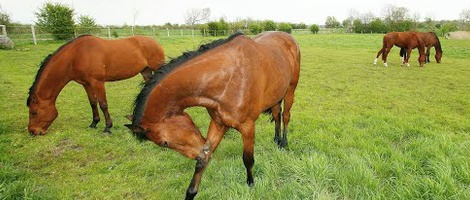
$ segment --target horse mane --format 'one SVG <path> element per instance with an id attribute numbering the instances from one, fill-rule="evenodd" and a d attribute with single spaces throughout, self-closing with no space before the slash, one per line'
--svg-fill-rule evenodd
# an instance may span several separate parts
<path id="1" fill-rule="evenodd" d="M 148 96 L 155 87 L 171 72 L 186 62 L 208 51 L 224 44 L 241 35 L 245 35 L 241 32 L 236 32 L 230 36 L 226 39 L 222 39 L 216 40 L 206 44 L 201 45 L 197 50 L 184 52 L 182 55 L 176 58 L 172 58 L 170 61 L 163 65 L 153 74 L 151 78 L 143 87 L 141 91 L 137 96 L 134 102 L 134 107 L 132 124 L 137 125 L 140 121 L 143 115 L 146 102 Z"/>
<path id="2" fill-rule="evenodd" d="M 31 100 L 32 100 L 31 97 L 33 95 L 37 85 L 38 81 L 41 76 L 43 72 L 45 67 L 53 57 L 65 47 L 77 39 L 86 36 L 92 36 L 90 35 L 80 35 L 80 36 L 69 41 L 61 46 L 53 53 L 48 55 L 41 63 L 37 73 L 35 77 L 35 79 L 32 85 L 29 90 L 27 101 L 27 106 L 29 107 Z"/>
<path id="3" fill-rule="evenodd" d="M 442 54 L 442 50 L 440 41 L 436 33 L 435 32 L 431 32 L 435 37 L 437 42 L 434 44 L 436 51 L 440 51 Z"/>

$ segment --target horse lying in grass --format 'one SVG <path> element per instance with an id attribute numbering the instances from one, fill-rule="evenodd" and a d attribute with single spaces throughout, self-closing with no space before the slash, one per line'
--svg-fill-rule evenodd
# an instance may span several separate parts
<path id="1" fill-rule="evenodd" d="M 172 149 L 191 159 L 196 159 L 196 166 L 194 174 L 186 193 L 186 199 L 193 199 L 197 193 L 202 175 L 208 164 L 212 155 L 227 131 L 231 128 L 238 130 L 242 135 L 243 143 L 243 161 L 246 169 L 248 186 L 253 186 L 254 182 L 253 178 L 255 122 L 261 113 L 269 111 L 272 115 L 275 122 L 275 140 L 280 147 L 285 147 L 287 143 L 287 131 L 290 118 L 290 111 L 294 101 L 294 92 L 299 79 L 300 65 L 300 52 L 299 47 L 295 41 L 289 34 L 281 32 L 265 32 L 251 39 L 239 33 L 235 34 L 224 40 L 218 40 L 206 45 L 201 46 L 197 51 L 187 52 L 160 68 L 154 75 L 151 81 L 146 84 L 136 99 L 133 114 L 132 124 L 125 125 L 139 138 L 151 140 L 157 145 Z M 211 119 L 206 139 L 203 137 L 191 118 L 184 110 L 193 106 L 206 107 Z M 281 102 L 284 102 L 284 110 L 281 117 Z M 281 138 L 281 120 L 283 124 L 283 132 Z"/>
<path id="2" fill-rule="evenodd" d="M 156 42 L 150 38 L 139 36 L 116 40 L 105 40 L 89 35 L 83 35 L 72 40 L 58 48 L 54 53 L 47 56 L 42 63 L 36 75 L 34 82 L 29 90 L 29 95 L 27 99 L 27 105 L 29 108 L 29 120 L 28 131 L 33 135 L 45 135 L 48 128 L 58 115 L 55 105 L 56 100 L 60 92 L 68 82 L 75 81 L 83 86 L 87 94 L 92 109 L 93 119 L 90 127 L 95 128 L 100 119 L 97 106 L 98 103 L 106 119 L 106 125 L 104 132 L 111 133 L 112 122 L 108 109 L 105 88 L 105 82 L 110 81 L 117 81 L 130 78 L 141 73 L 146 81 L 150 78 L 153 72 L 157 70 L 160 65 L 164 64 L 164 55 L 163 48 Z"/>

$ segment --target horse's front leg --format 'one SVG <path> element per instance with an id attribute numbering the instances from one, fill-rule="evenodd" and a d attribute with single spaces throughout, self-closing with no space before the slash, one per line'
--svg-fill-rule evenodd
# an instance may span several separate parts
<path id="1" fill-rule="evenodd" d="M 427 46 L 426 55 L 426 59 L 425 63 L 430 63 L 430 54 L 431 46 L 429 46 L 428 48 Z"/>
<path id="2" fill-rule="evenodd" d="M 247 181 L 246 181 L 249 187 L 255 186 L 254 185 L 253 171 L 252 171 L 254 164 L 254 136 L 255 128 L 254 123 L 253 121 L 249 121 L 244 123 L 239 131 L 242 133 L 242 137 L 244 146 L 243 153 L 243 161 L 246 169 L 247 177 Z"/>
<path id="3" fill-rule="evenodd" d="M 93 117 L 92 122 L 89 127 L 94 128 L 96 128 L 97 123 L 100 121 L 100 117 L 98 112 L 98 108 L 97 106 L 98 102 L 96 96 L 93 91 L 93 88 L 88 84 L 83 84 L 83 86 L 87 94 L 90 105 L 92 109 L 92 111 Z"/>
<path id="4" fill-rule="evenodd" d="M 105 86 L 103 81 L 98 81 L 96 80 L 92 82 L 91 85 L 98 101 L 100 108 L 102 111 L 104 115 L 106 122 L 106 126 L 103 132 L 106 133 L 111 133 L 110 129 L 113 125 L 108 109 L 108 106 L 106 96 Z"/>
<path id="5" fill-rule="evenodd" d="M 215 114 L 210 113 L 213 118 L 210 123 L 209 130 L 207 135 L 205 144 L 200 154 L 196 159 L 197 163 L 196 164 L 195 171 L 193 175 L 192 179 L 186 193 L 186 199 L 192 199 L 196 196 L 201 179 L 202 175 L 208 164 L 213 153 L 216 149 L 218 145 L 229 128 L 229 127 L 216 122 L 214 119 Z"/>

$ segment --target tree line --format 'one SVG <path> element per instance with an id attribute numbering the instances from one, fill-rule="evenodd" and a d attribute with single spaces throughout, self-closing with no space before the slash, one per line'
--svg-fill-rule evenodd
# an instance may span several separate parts
<path id="1" fill-rule="evenodd" d="M 443 35 L 449 32 L 460 30 L 470 30 L 470 8 L 461 12 L 459 20 L 443 21 L 436 21 L 429 17 L 425 17 L 423 21 L 419 21 L 420 17 L 416 14 L 412 15 L 407 8 L 389 5 L 383 10 L 382 17 L 375 16 L 370 12 L 362 14 L 356 11 L 351 10 L 348 18 L 340 22 L 333 16 L 328 16 L 325 21 L 324 25 L 313 24 L 309 26 L 304 23 L 297 23 L 277 22 L 270 20 L 238 19 L 229 23 L 223 18 L 213 21 L 209 21 L 210 13 L 210 8 L 196 9 L 191 9 L 186 12 L 185 16 L 185 24 L 175 24 L 167 23 L 163 25 L 155 26 L 138 26 L 139 28 L 190 29 L 200 30 L 203 34 L 212 36 L 223 35 L 240 30 L 253 34 L 257 34 L 264 31 L 272 31 L 276 30 L 291 33 L 293 29 L 309 29 L 313 33 L 317 33 L 323 28 L 343 29 L 346 33 L 384 33 L 394 31 L 433 31 Z M 92 34 L 99 33 L 103 27 L 97 24 L 93 17 L 86 15 L 80 15 L 74 20 L 76 14 L 73 8 L 61 3 L 44 3 L 35 14 L 37 18 L 35 24 L 44 32 L 51 33 L 56 40 L 65 40 L 73 38 L 76 34 Z M 11 22 L 10 17 L 6 12 L 2 11 L 0 14 L 0 23 L 9 27 L 13 27 L 21 25 Z M 124 23 L 123 28 L 130 27 Z M 117 32 L 111 35 L 118 37 Z"/>

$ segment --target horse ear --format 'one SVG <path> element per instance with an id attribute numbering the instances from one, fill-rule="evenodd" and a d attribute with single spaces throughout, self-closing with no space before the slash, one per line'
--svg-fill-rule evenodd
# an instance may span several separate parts
<path id="1" fill-rule="evenodd" d="M 129 124 L 125 124 L 125 126 L 129 128 L 133 133 L 137 133 L 142 134 L 140 133 L 145 133 L 146 131 L 145 129 L 138 125 Z"/>

